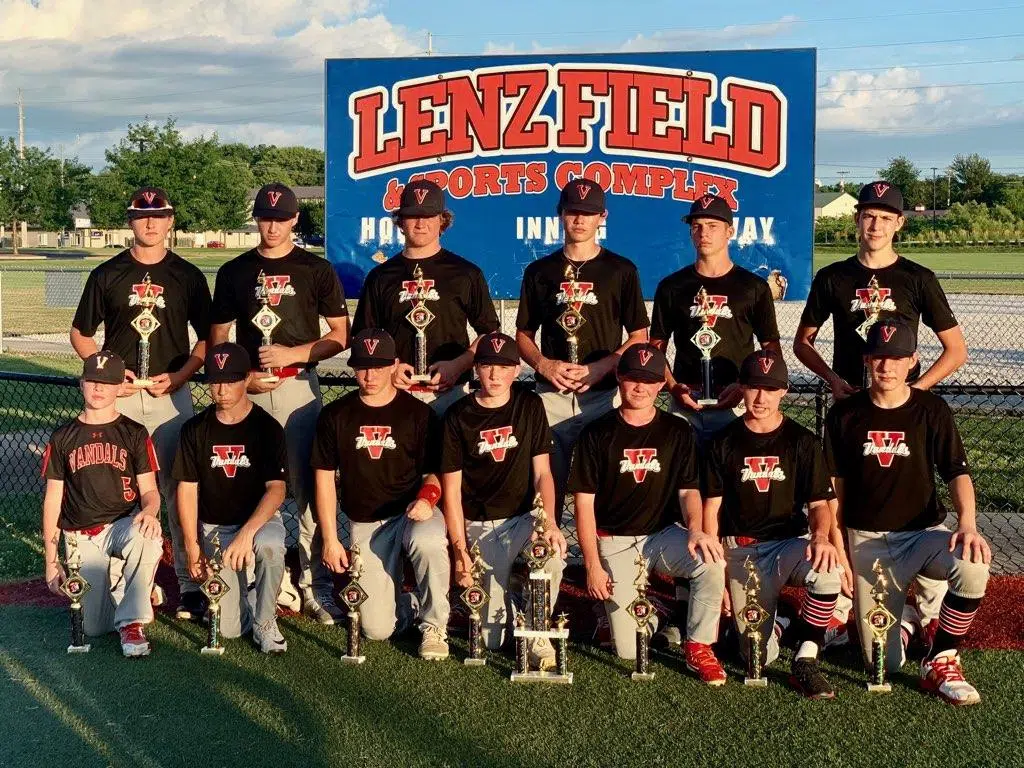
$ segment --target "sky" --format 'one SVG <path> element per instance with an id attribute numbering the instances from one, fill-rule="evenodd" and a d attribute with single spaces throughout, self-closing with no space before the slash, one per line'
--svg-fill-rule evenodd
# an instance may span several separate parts
<path id="1" fill-rule="evenodd" d="M 128 123 L 174 117 L 186 136 L 216 133 L 222 141 L 323 147 L 323 59 L 330 57 L 412 56 L 425 54 L 429 34 L 436 55 L 817 47 L 816 177 L 822 182 L 871 180 L 892 156 L 907 155 L 928 176 L 935 165 L 941 174 L 955 154 L 979 152 L 1000 172 L 1024 172 L 1024 2 L 977 0 L 974 8 L 952 0 L 920 0 L 880 6 L 830 2 L 732 2 L 728 5 L 687 3 L 680 0 L 519 0 L 505 3 L 457 0 L 273 0 L 171 0 L 165 3 L 127 3 L 122 0 L 0 0 L 0 138 L 17 135 L 17 90 L 25 92 L 26 140 L 101 169 L 104 149 L 123 137 Z"/>

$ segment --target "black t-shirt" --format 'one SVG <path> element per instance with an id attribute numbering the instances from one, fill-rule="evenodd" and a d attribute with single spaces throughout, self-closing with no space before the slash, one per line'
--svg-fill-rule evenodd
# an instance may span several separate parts
<path id="1" fill-rule="evenodd" d="M 473 395 L 461 399 L 448 409 L 444 419 L 441 472 L 462 471 L 462 505 L 465 518 L 469 520 L 497 520 L 528 512 L 531 508 L 534 495 L 532 480 L 532 457 L 552 452 L 552 437 L 540 396 L 513 385 L 509 402 L 500 408 L 484 408 Z"/>
<path id="2" fill-rule="evenodd" d="M 272 331 L 272 342 L 288 346 L 307 344 L 321 338 L 319 319 L 347 316 L 348 312 L 343 291 L 331 263 L 296 246 L 288 255 L 278 258 L 264 258 L 255 248 L 245 252 L 220 267 L 216 279 L 211 320 L 213 324 L 236 322 L 236 339 L 248 352 L 254 366 L 258 366 L 258 350 L 262 343 L 262 333 L 251 322 L 261 307 L 257 295 L 259 272 L 263 272 L 269 288 L 268 307 L 281 317 L 281 323 Z"/>
<path id="3" fill-rule="evenodd" d="M 59 527 L 64 530 L 78 530 L 112 522 L 131 513 L 140 502 L 137 475 L 157 471 L 159 467 L 150 437 L 144 426 L 120 414 L 115 420 L 105 424 L 86 424 L 77 418 L 59 427 L 52 435 L 44 453 L 42 474 L 44 478 L 64 481 Z"/>
<path id="4" fill-rule="evenodd" d="M 942 523 L 947 512 L 938 497 L 935 476 L 936 470 L 947 484 L 957 476 L 969 473 L 966 454 L 950 408 L 941 397 L 930 392 L 911 389 L 911 396 L 905 404 L 895 409 L 883 409 L 873 404 L 867 391 L 859 392 L 835 405 L 827 416 L 826 455 L 832 474 L 844 481 L 843 524 L 849 528 L 873 531 L 919 530 Z"/>
<path id="5" fill-rule="evenodd" d="M 624 329 L 630 333 L 646 328 L 649 324 L 636 266 L 628 259 L 602 247 L 598 256 L 585 262 L 571 262 L 561 249 L 530 264 L 524 272 L 516 324 L 518 329 L 532 334 L 541 329 L 540 349 L 544 357 L 555 360 L 568 361 L 569 349 L 566 332 L 556 321 L 567 309 L 568 282 L 565 276 L 566 265 L 571 265 L 577 269 L 579 292 L 573 305 L 582 315 L 586 321 L 578 331 L 578 358 L 581 364 L 588 364 L 611 354 L 622 345 Z M 594 388 L 610 388 L 615 386 L 615 375 L 611 374 Z"/>
<path id="6" fill-rule="evenodd" d="M 743 419 L 737 419 L 717 434 L 708 449 L 705 467 L 707 497 L 722 497 L 720 513 L 720 536 L 748 536 L 763 540 L 778 540 L 801 536 L 808 531 L 808 522 L 803 510 L 805 504 L 831 499 L 834 495 L 821 446 L 814 434 L 789 418 L 784 418 L 782 424 L 770 433 L 760 434 L 748 430 Z"/>
<path id="7" fill-rule="evenodd" d="M 925 267 L 900 256 L 891 266 L 880 269 L 868 269 L 854 257 L 823 267 L 815 276 L 801 319 L 801 325 L 820 328 L 831 316 L 834 332 L 833 371 L 854 386 L 861 386 L 864 378 L 863 353 L 865 338 L 857 332 L 867 317 L 868 286 L 872 277 L 876 278 L 883 303 L 879 318 L 902 317 L 917 331 L 920 321 L 937 333 L 956 327 L 958 323 L 935 274 Z M 919 364 L 910 373 L 908 380 L 913 381 L 920 375 Z"/>
<path id="8" fill-rule="evenodd" d="M 715 311 L 709 318 L 708 325 L 722 338 L 711 351 L 713 384 L 717 392 L 738 380 L 739 369 L 743 359 L 755 350 L 753 340 L 755 336 L 761 345 L 780 338 L 770 288 L 764 279 L 737 265 L 721 277 L 706 277 L 699 274 L 694 265 L 689 265 L 664 278 L 656 289 L 651 330 L 651 339 L 666 341 L 673 336 L 676 350 L 673 374 L 676 380 L 689 386 L 700 386 L 702 353 L 690 339 L 702 326 L 702 321 L 696 314 L 698 307 L 696 297 L 703 286 Z"/>
<path id="9" fill-rule="evenodd" d="M 626 424 L 617 408 L 585 427 L 575 447 L 568 487 L 569 492 L 595 493 L 595 514 L 598 532 L 612 535 L 644 535 L 654 533 L 683 519 L 678 494 L 681 489 L 698 489 L 700 482 L 694 433 L 686 421 L 659 410 L 649 424 L 639 427 Z"/>
<path id="10" fill-rule="evenodd" d="M 252 404 L 251 410 L 243 420 L 235 424 L 225 424 L 216 417 L 216 406 L 211 406 L 187 421 L 182 429 L 175 459 L 173 474 L 174 480 L 198 483 L 198 518 L 204 523 L 216 525 L 244 525 L 252 515 L 266 490 L 266 483 L 275 480 L 286 481 L 287 462 L 284 430 L 277 421 L 258 405 Z"/>
<path id="11" fill-rule="evenodd" d="M 319 416 L 312 451 L 311 465 L 315 469 L 338 470 L 338 498 L 343 512 L 354 522 L 370 522 L 387 519 L 403 513 L 419 492 L 424 475 L 437 472 L 439 464 L 439 421 L 431 408 L 406 392 L 398 391 L 394 399 L 385 406 L 373 407 L 364 404 L 356 390 L 325 407 Z"/>
<path id="12" fill-rule="evenodd" d="M 456 359 L 470 347 L 466 323 L 479 335 L 499 330 L 499 323 L 484 275 L 476 265 L 443 248 L 436 255 L 422 259 L 411 259 L 398 255 L 373 268 L 366 278 L 353 323 L 353 335 L 366 328 L 381 328 L 388 331 L 395 340 L 398 357 L 403 363 L 415 365 L 415 344 L 416 330 L 405 317 L 414 305 L 415 283 L 412 272 L 417 265 L 421 268 L 426 286 L 425 304 L 435 317 L 425 329 L 427 364 Z M 459 379 L 459 383 L 467 382 L 472 374 L 468 371 Z"/>
<path id="13" fill-rule="evenodd" d="M 128 369 L 137 372 L 139 334 L 130 324 L 143 310 L 138 302 L 144 291 L 144 278 L 148 273 L 156 301 L 151 311 L 161 325 L 150 337 L 149 372 L 150 376 L 178 371 L 192 354 L 187 325 L 191 325 L 200 340 L 209 336 L 211 298 L 206 278 L 196 266 L 170 251 L 159 263 L 148 265 L 136 261 L 127 249 L 96 267 L 89 276 L 72 324 L 83 336 L 92 337 L 102 322 L 104 326 L 104 348 L 118 354 L 125 362 Z"/>

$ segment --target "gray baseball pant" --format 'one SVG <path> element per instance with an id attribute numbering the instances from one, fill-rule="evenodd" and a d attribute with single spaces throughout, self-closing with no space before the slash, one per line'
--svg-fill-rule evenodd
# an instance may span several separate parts
<path id="1" fill-rule="evenodd" d="M 469 383 L 455 386 L 447 390 L 437 393 L 432 391 L 410 390 L 410 393 L 419 400 L 431 406 L 431 407 L 439 418 L 443 417 L 448 408 L 469 392 Z"/>

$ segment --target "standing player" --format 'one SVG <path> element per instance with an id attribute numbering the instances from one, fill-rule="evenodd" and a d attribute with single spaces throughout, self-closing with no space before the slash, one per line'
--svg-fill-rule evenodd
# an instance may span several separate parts
<path id="1" fill-rule="evenodd" d="M 613 643 L 619 658 L 632 659 L 635 655 L 635 624 L 627 609 L 637 593 L 633 582 L 636 572 L 635 559 L 640 552 L 651 568 L 669 576 L 691 578 L 685 661 L 704 683 L 714 686 L 725 684 L 726 676 L 711 647 L 717 636 L 725 580 L 723 551 L 718 539 L 703 532 L 696 445 L 691 426 L 655 407 L 655 399 L 664 386 L 667 364 L 664 355 L 651 344 L 637 344 L 624 351 L 618 365 L 619 390 L 623 405 L 586 426 L 577 443 L 568 487 L 575 495 L 576 524 L 591 597 L 605 601 Z"/>
<path id="2" fill-rule="evenodd" d="M 948 591 L 942 601 L 936 632 L 920 668 L 922 687 L 955 705 L 978 704 L 981 696 L 963 677 L 957 647 L 973 622 L 986 588 L 992 551 L 976 527 L 975 493 L 963 445 L 948 404 L 938 395 L 909 387 L 906 379 L 918 362 L 914 329 L 902 319 L 884 319 L 871 326 L 864 350 L 871 378 L 870 390 L 858 392 L 836 404 L 828 414 L 826 444 L 839 503 L 838 520 L 847 540 L 855 578 L 854 601 L 863 653 L 869 659 L 872 634 L 865 615 L 872 605 L 873 561 L 880 561 L 892 584 L 887 608 L 900 617 L 909 583 L 919 574 L 948 583 Z M 952 533 L 942 524 L 946 514 L 934 481 L 936 471 L 946 483 L 958 518 L 958 529 Z M 904 660 L 899 633 L 888 633 L 887 668 L 895 672 Z"/>
<path id="3" fill-rule="evenodd" d="M 209 327 L 210 290 L 200 269 L 166 248 L 166 240 L 174 225 L 174 209 L 163 189 L 145 186 L 133 194 L 126 214 L 136 244 L 96 267 L 89 276 L 72 324 L 70 341 L 77 354 L 84 360 L 99 350 L 93 337 L 101 323 L 104 328 L 105 348 L 118 354 L 128 367 L 116 404 L 118 411 L 146 427 L 153 440 L 160 464 L 170 470 L 181 426 L 194 412 L 188 379 L 202 367 Z M 203 610 L 203 597 L 189 576 L 178 519 L 173 478 L 168 471 L 158 475 L 173 547 L 175 570 L 181 596 L 178 611 L 179 618 L 199 618 Z M 149 386 L 142 388 L 131 383 L 137 376 L 139 334 L 131 324 L 149 302 L 159 327 L 149 338 Z M 190 348 L 188 326 L 192 327 L 199 340 Z"/>
<path id="4" fill-rule="evenodd" d="M 118 413 L 115 402 L 125 378 L 125 364 L 116 354 L 102 350 L 85 358 L 81 386 L 85 408 L 75 419 L 59 427 L 51 437 L 44 454 L 42 472 L 46 480 L 42 520 L 46 584 L 55 595 L 65 578 L 58 554 L 60 536 L 74 541 L 81 559 L 81 574 L 93 587 L 83 598 L 84 632 L 95 637 L 117 629 L 125 656 L 147 656 L 151 649 L 142 626 L 154 620 L 150 596 L 162 548 L 159 493 L 155 474 L 158 469 L 153 446 L 145 427 Z M 120 564 L 116 577 L 120 584 L 111 584 L 111 563 Z"/>
<path id="5" fill-rule="evenodd" d="M 537 372 L 537 385 L 554 437 L 552 464 L 556 486 L 556 513 L 560 520 L 572 449 L 584 426 L 617 406 L 615 371 L 620 355 L 628 346 L 647 340 L 648 319 L 637 269 L 631 261 L 601 246 L 597 241 L 598 228 L 608 220 L 603 187 L 590 180 L 579 177 L 567 183 L 561 191 L 557 209 L 564 235 L 563 248 L 530 264 L 524 273 L 517 319 L 517 342 L 522 359 Z M 576 330 L 578 363 L 571 362 L 568 336 L 557 320 L 571 308 L 583 316 L 582 325 Z M 539 328 L 542 342 L 539 349 L 534 338 Z"/>
<path id="6" fill-rule="evenodd" d="M 807 587 L 796 629 L 797 652 L 792 663 L 790 683 L 809 698 L 830 699 L 836 694 L 816 661 L 841 587 L 837 552 L 829 538 L 832 516 L 826 501 L 834 496 L 821 447 L 814 434 L 782 414 L 779 406 L 789 385 L 786 361 L 772 349 L 751 353 L 742 363 L 739 375 L 745 414 L 719 432 L 708 447 L 704 526 L 708 534 L 724 536 L 729 586 L 738 632 L 745 631 L 742 607 L 745 601 L 745 560 L 750 556 L 761 581 L 760 602 L 770 617 L 774 617 L 780 590 L 787 585 Z M 769 632 L 763 654 L 769 664 L 778 656 L 778 641 L 774 632 Z"/>
<path id="7" fill-rule="evenodd" d="M 482 628 L 485 645 L 493 650 L 503 645 L 514 614 L 512 597 L 507 594 L 513 563 L 531 537 L 534 522 L 530 512 L 535 493 L 541 494 L 547 519 L 547 541 L 557 553 L 545 567 L 552 577 L 552 594 L 557 598 L 566 556 L 566 542 L 555 521 L 554 507 L 555 491 L 550 466 L 551 436 L 542 401 L 536 394 L 513 385 L 522 368 L 514 339 L 498 332 L 482 336 L 475 354 L 475 367 L 481 390 L 457 402 L 448 411 L 444 421 L 441 472 L 444 512 L 455 561 L 455 574 L 458 585 L 466 588 L 472 583 L 469 541 L 478 544 L 487 567 L 484 584 L 489 596 Z M 554 649 L 545 637 L 530 641 L 531 665 L 540 669 L 555 665 Z"/>
<path id="8" fill-rule="evenodd" d="M 397 388 L 408 391 L 432 405 L 439 415 L 467 391 L 477 340 L 470 344 L 467 332 L 467 322 L 479 335 L 499 330 L 499 323 L 484 275 L 477 266 L 442 247 L 440 237 L 453 223 L 453 214 L 445 208 L 444 193 L 438 185 L 428 180 L 412 181 L 403 188 L 395 221 L 404 236 L 405 244 L 401 254 L 372 269 L 366 278 L 353 325 L 353 334 L 367 328 L 383 328 L 394 338 L 399 360 L 394 383 Z M 413 382 L 416 331 L 406 318 L 415 301 L 417 292 L 414 270 L 418 267 L 423 273 L 426 306 L 435 316 L 425 330 L 429 383 Z"/>
<path id="9" fill-rule="evenodd" d="M 224 264 L 216 275 L 210 344 L 226 342 L 233 322 L 237 339 L 260 369 L 271 369 L 279 381 L 265 382 L 260 371 L 255 372 L 247 388 L 252 401 L 273 416 L 285 429 L 289 465 L 288 485 L 296 504 L 299 524 L 299 579 L 303 611 L 325 625 L 340 620 L 344 614 L 334 601 L 332 575 L 320 564 L 320 542 L 313 513 L 313 480 L 309 462 L 310 448 L 322 402 L 315 364 L 341 352 L 348 342 L 348 311 L 340 284 L 329 262 L 292 244 L 292 231 L 298 220 L 298 202 L 292 190 L 279 182 L 262 186 L 254 201 L 253 216 L 260 232 L 261 244 Z M 268 307 L 282 319 L 272 334 L 273 344 L 262 346 L 262 334 L 251 321 L 260 309 L 258 287 L 267 293 Z M 287 601 L 292 585 L 286 577 L 282 587 L 282 602 Z M 321 337 L 320 316 L 328 323 L 329 331 Z"/>
<path id="10" fill-rule="evenodd" d="M 418 652 L 427 661 L 447 658 L 448 595 L 450 568 L 444 518 L 437 505 L 442 493 L 436 473 L 439 455 L 437 418 L 432 409 L 407 392 L 395 389 L 394 382 L 398 364 L 394 341 L 384 329 L 367 329 L 354 336 L 350 362 L 360 388 L 325 407 L 319 419 L 311 460 L 316 476 L 316 505 L 323 538 L 323 562 L 333 573 L 342 573 L 348 566 L 348 557 L 337 536 L 337 503 L 351 521 L 351 543 L 359 547 L 364 566 L 360 582 L 369 597 L 361 609 L 363 631 L 369 639 L 381 640 L 406 629 L 416 618 L 417 602 L 402 594 L 405 554 L 411 562 L 419 592 L 419 618 L 422 640 Z"/>
<path id="11" fill-rule="evenodd" d="M 697 256 L 695 262 L 664 278 L 656 289 L 651 330 L 652 343 L 664 351 L 670 338 L 675 342 L 675 363 L 668 379 L 673 412 L 684 417 L 694 426 L 699 444 L 706 442 L 717 431 L 734 420 L 741 411 L 742 394 L 737 380 L 741 362 L 753 351 L 755 337 L 762 348 L 782 353 L 771 290 L 766 281 L 734 263 L 729 256 L 729 242 L 735 233 L 732 210 L 723 198 L 706 194 L 694 202 L 684 220 L 689 224 L 690 234 Z M 714 405 L 701 406 L 697 401 L 702 384 L 701 352 L 691 339 L 702 326 L 701 309 L 708 309 L 707 325 L 721 338 L 711 351 L 713 393 L 700 392 L 699 399 L 718 399 Z M 702 291 L 707 294 L 704 308 Z"/>
<path id="12" fill-rule="evenodd" d="M 837 402 L 861 389 L 865 381 L 864 346 L 868 328 L 880 318 L 902 317 L 916 333 L 921 321 L 935 332 L 944 351 L 922 376 L 919 363 L 911 369 L 908 380 L 915 389 L 927 390 L 952 374 L 966 362 L 967 350 L 963 334 L 934 272 L 897 254 L 893 241 L 905 222 L 901 189 L 881 180 L 861 187 L 855 214 L 859 244 L 857 255 L 822 268 L 815 276 L 792 348 L 798 359 L 828 384 Z M 926 637 L 934 632 L 945 586 L 921 577 L 917 582 L 917 606 Z M 815 348 L 818 331 L 831 317 L 835 339 L 831 368 Z M 839 609 L 842 618 L 837 627 L 837 644 L 846 643 L 845 625 L 851 602 L 841 598 Z M 842 554 L 842 539 L 835 530 L 833 537 Z M 914 631 L 914 623 L 905 624 L 907 630 Z"/>
<path id="13" fill-rule="evenodd" d="M 250 400 L 246 392 L 251 376 L 251 362 L 245 349 L 231 342 L 212 346 L 206 358 L 206 372 L 213 404 L 184 425 L 174 467 L 180 514 L 190 572 L 197 584 L 209 576 L 208 558 L 213 556 L 213 537 L 218 536 L 225 567 L 220 573 L 229 588 L 226 600 L 221 601 L 221 626 L 224 637 L 234 638 L 252 629 L 253 639 L 264 653 L 284 653 L 288 648 L 276 622 L 276 602 L 285 570 L 285 528 L 279 509 L 285 498 L 287 461 L 284 430 L 269 414 Z M 255 574 L 255 605 L 250 604 L 247 571 L 252 566 Z"/>

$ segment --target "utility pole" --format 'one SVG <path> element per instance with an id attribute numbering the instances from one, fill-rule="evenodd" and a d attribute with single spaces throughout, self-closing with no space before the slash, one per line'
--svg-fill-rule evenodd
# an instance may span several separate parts
<path id="1" fill-rule="evenodd" d="M 947 210 L 951 204 L 951 170 L 947 168 Z"/>
<path id="2" fill-rule="evenodd" d="M 432 45 L 432 34 L 429 30 L 427 33 L 427 44 L 426 55 L 432 56 L 434 52 Z"/>
<path id="3" fill-rule="evenodd" d="M 841 192 L 845 191 L 845 177 L 849 172 L 846 170 L 840 170 L 836 173 L 839 177 L 839 191 Z"/>
<path id="4" fill-rule="evenodd" d="M 25 134 L 24 119 L 24 108 L 23 91 L 19 87 L 17 104 L 18 108 L 18 123 L 19 127 L 18 142 L 19 161 L 24 161 L 24 138 Z M 13 222 L 12 233 L 13 254 L 18 256 L 19 236 L 19 223 L 16 217 Z M 12 194 L 21 195 L 24 191 L 11 189 Z"/>
<path id="5" fill-rule="evenodd" d="M 937 185 L 936 177 L 937 167 L 930 167 L 933 172 L 933 193 L 932 216 L 932 224 L 934 230 L 936 223 L 936 183 Z"/>

